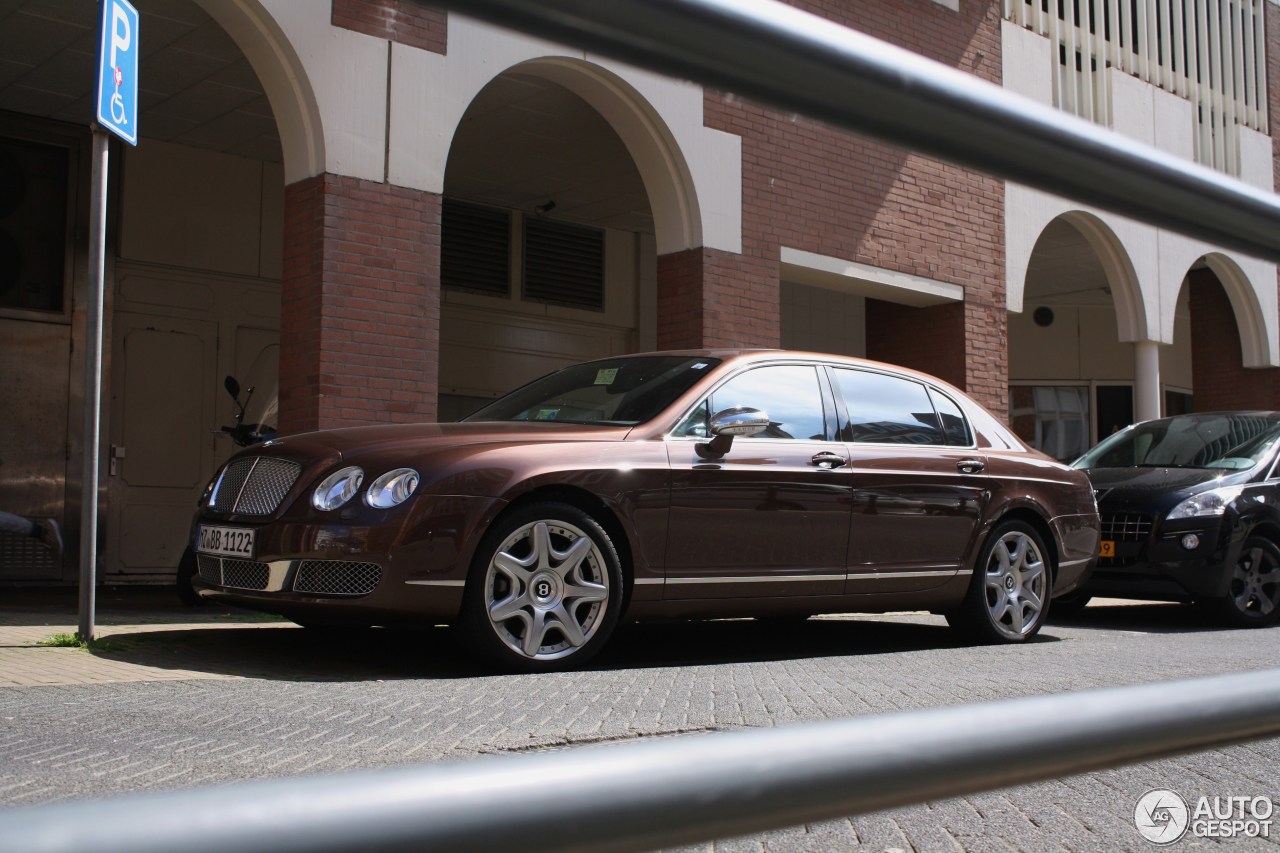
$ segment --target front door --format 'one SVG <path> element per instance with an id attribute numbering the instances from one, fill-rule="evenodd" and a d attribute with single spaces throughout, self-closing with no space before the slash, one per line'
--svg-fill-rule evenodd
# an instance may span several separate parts
<path id="1" fill-rule="evenodd" d="M 839 595 L 843 589 L 849 529 L 850 488 L 842 472 L 847 455 L 843 445 L 832 440 L 816 370 L 812 365 L 769 365 L 748 369 L 718 387 L 666 444 L 673 474 L 664 597 L 669 599 L 820 595 Z M 747 406 L 765 411 L 770 417 L 770 428 L 759 436 L 737 438 L 723 457 L 703 458 L 696 447 L 705 441 L 709 415 L 732 406 Z"/>

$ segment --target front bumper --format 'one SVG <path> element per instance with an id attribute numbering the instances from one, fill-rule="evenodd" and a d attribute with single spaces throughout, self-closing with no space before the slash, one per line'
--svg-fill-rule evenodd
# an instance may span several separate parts
<path id="1" fill-rule="evenodd" d="M 401 507 L 385 511 L 363 507 L 321 515 L 308 507 L 294 507 L 275 520 L 201 512 L 192 527 L 192 546 L 197 552 L 198 572 L 192 587 L 207 599 L 277 614 L 301 621 L 374 624 L 434 624 L 453 621 L 459 611 L 472 551 L 479 534 L 504 503 L 494 498 L 420 495 Z M 232 558 L 198 553 L 198 531 L 201 524 L 254 530 L 254 552 L 250 558 Z"/>
<path id="2" fill-rule="evenodd" d="M 1244 529 L 1220 518 L 1196 518 L 1156 525 L 1147 535 L 1135 540 L 1115 540 L 1115 557 L 1101 558 L 1085 589 L 1090 595 L 1154 600 L 1189 601 L 1226 596 L 1230 578 L 1228 568 L 1236 563 L 1244 537 Z M 1193 533 L 1199 543 L 1193 548 L 1186 548 L 1182 538 Z"/>

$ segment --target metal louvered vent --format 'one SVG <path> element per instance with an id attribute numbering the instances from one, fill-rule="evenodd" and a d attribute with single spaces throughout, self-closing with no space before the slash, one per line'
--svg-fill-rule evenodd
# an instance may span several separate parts
<path id="1" fill-rule="evenodd" d="M 268 566 L 262 563 L 203 555 L 198 555 L 198 569 L 201 579 L 208 583 L 221 586 L 254 590 L 265 590 L 268 585 L 270 571 Z"/>
<path id="2" fill-rule="evenodd" d="M 273 457 L 251 457 L 234 461 L 225 468 L 214 489 L 210 501 L 210 506 L 215 512 L 251 515 L 268 515 L 276 510 L 300 475 L 301 466 L 294 462 Z"/>
<path id="3" fill-rule="evenodd" d="M 441 256 L 441 285 L 446 288 L 505 296 L 509 295 L 510 212 L 503 210 L 447 199 L 442 203 Z"/>
<path id="4" fill-rule="evenodd" d="M 604 232 L 597 229 L 534 218 L 526 218 L 524 233 L 524 297 L 529 300 L 571 307 L 601 310 L 604 306 Z"/>
<path id="5" fill-rule="evenodd" d="M 338 595 L 359 596 L 372 592 L 380 580 L 381 570 L 378 564 L 341 561 L 308 560 L 300 563 L 294 585 L 295 592 Z"/>

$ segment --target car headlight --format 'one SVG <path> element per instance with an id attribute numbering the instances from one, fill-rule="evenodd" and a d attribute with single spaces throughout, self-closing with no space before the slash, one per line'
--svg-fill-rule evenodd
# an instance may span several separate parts
<path id="1" fill-rule="evenodd" d="M 340 469 L 324 479 L 313 493 L 312 503 L 315 508 L 324 511 L 331 511 L 344 505 L 357 493 L 363 481 L 364 471 L 356 466 L 351 466 Z"/>
<path id="2" fill-rule="evenodd" d="M 388 509 L 400 504 L 413 494 L 419 484 L 420 478 L 418 472 L 409 468 L 399 468 L 387 472 L 376 479 L 366 492 L 365 501 L 371 508 Z"/>
<path id="3" fill-rule="evenodd" d="M 1173 520 L 1200 517 L 1218 517 L 1222 516 L 1228 504 L 1243 492 L 1244 486 L 1227 486 L 1201 493 L 1188 498 L 1176 506 L 1167 516 L 1167 520 Z"/>

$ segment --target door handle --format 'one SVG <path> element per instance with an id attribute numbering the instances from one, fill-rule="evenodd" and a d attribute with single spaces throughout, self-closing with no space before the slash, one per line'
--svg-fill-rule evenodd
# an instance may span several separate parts
<path id="1" fill-rule="evenodd" d="M 846 458 L 840 454 L 828 451 L 824 451 L 814 455 L 811 459 L 811 464 L 825 470 L 829 470 L 844 466 L 846 463 Z"/>
<path id="2" fill-rule="evenodd" d="M 964 459 L 957 462 L 957 467 L 959 471 L 965 474 L 980 474 L 985 468 L 985 463 L 980 460 L 974 459 Z"/>

